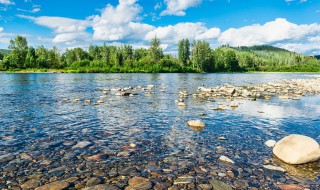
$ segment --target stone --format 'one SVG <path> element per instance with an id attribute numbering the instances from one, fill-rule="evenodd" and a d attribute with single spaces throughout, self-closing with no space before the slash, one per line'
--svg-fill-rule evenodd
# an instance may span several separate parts
<path id="1" fill-rule="evenodd" d="M 186 105 L 185 103 L 181 102 L 180 103 L 179 101 L 178 106 L 183 107 L 187 106 Z"/>
<path id="2" fill-rule="evenodd" d="M 218 140 L 223 141 L 227 140 L 227 138 L 223 137 L 218 137 Z"/>
<path id="3" fill-rule="evenodd" d="M 92 178 L 91 178 L 87 181 L 86 186 L 88 187 L 100 184 L 102 183 L 101 179 L 94 177 Z"/>
<path id="4" fill-rule="evenodd" d="M 232 190 L 232 187 L 229 185 L 221 181 L 213 179 L 214 180 L 210 180 L 209 182 L 212 186 L 214 190 Z"/>
<path id="5" fill-rule="evenodd" d="M 97 154 L 86 158 L 87 162 L 88 161 L 98 162 L 103 161 L 108 159 L 108 156 L 105 154 Z"/>
<path id="6" fill-rule="evenodd" d="M 129 186 L 124 189 L 127 190 L 148 190 L 152 188 L 152 184 L 149 180 L 149 179 L 141 177 L 133 177 L 133 178 L 129 180 Z"/>
<path id="7" fill-rule="evenodd" d="M 278 98 L 281 100 L 288 100 L 289 98 L 289 96 L 279 96 Z"/>
<path id="8" fill-rule="evenodd" d="M 303 190 L 304 188 L 295 184 L 290 184 L 288 185 L 278 185 L 278 187 L 282 190 Z"/>
<path id="9" fill-rule="evenodd" d="M 69 187 L 69 183 L 68 183 L 64 181 L 58 181 L 48 184 L 45 185 L 40 187 L 38 187 L 34 190 L 61 190 L 65 189 Z"/>
<path id="10" fill-rule="evenodd" d="M 200 190 L 212 190 L 212 185 L 210 184 L 199 184 L 198 186 Z"/>
<path id="11" fill-rule="evenodd" d="M 316 161 L 320 158 L 320 147 L 318 143 L 313 139 L 309 137 L 301 135 L 294 134 L 287 136 L 282 139 L 276 143 L 273 149 L 274 156 L 275 155 L 281 160 L 289 164 L 302 164 L 311 162 Z"/>
<path id="12" fill-rule="evenodd" d="M 191 129 L 199 131 L 199 130 L 203 130 L 205 126 L 205 125 L 202 121 L 198 120 L 191 120 L 187 122 L 188 125 Z"/>
<path id="13" fill-rule="evenodd" d="M 226 174 L 224 173 L 218 173 L 218 176 L 221 177 L 226 177 Z"/>
<path id="14" fill-rule="evenodd" d="M 128 157 L 132 154 L 131 153 L 127 151 L 122 151 L 124 152 L 120 152 L 116 155 L 119 157 Z"/>
<path id="15" fill-rule="evenodd" d="M 14 159 L 14 156 L 11 154 L 6 154 L 1 156 L 0 157 L 0 163 L 10 161 Z"/>
<path id="16" fill-rule="evenodd" d="M 93 144 L 92 142 L 86 141 L 80 141 L 82 142 L 78 142 L 77 144 L 72 147 L 72 149 L 81 148 L 85 148 Z"/>
<path id="17" fill-rule="evenodd" d="M 33 189 L 37 187 L 39 187 L 40 183 L 40 180 L 38 179 L 32 179 L 28 181 L 21 185 L 21 188 L 24 189 Z"/>
<path id="18" fill-rule="evenodd" d="M 269 147 L 274 147 L 276 143 L 276 141 L 274 140 L 269 140 L 265 142 L 265 145 Z"/>
<path id="19" fill-rule="evenodd" d="M 265 169 L 277 171 L 281 172 L 285 172 L 287 171 L 283 168 L 277 166 L 267 165 L 263 165 L 263 166 Z"/>
<path id="20" fill-rule="evenodd" d="M 89 187 L 84 188 L 81 190 L 119 190 L 121 189 L 116 186 L 108 184 L 99 184 L 101 185 L 97 185 Z"/>
<path id="21" fill-rule="evenodd" d="M 234 164 L 235 164 L 235 162 L 229 158 L 225 156 L 220 156 L 219 160 L 223 162 Z"/>
<path id="22" fill-rule="evenodd" d="M 174 185 L 183 184 L 189 184 L 194 182 L 194 178 L 191 176 L 180 176 L 182 177 L 178 177 L 174 182 Z"/>

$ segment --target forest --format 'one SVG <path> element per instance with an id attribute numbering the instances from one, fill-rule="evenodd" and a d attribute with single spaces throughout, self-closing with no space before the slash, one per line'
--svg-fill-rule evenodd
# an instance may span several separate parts
<path id="1" fill-rule="evenodd" d="M 256 71 L 271 72 L 320 72 L 320 61 L 311 56 L 306 56 L 286 50 L 270 46 L 232 47 L 225 45 L 212 50 L 208 42 L 198 40 L 191 42 L 187 39 L 180 40 L 178 44 L 178 51 L 176 56 L 164 53 L 160 46 L 160 41 L 156 36 L 151 40 L 149 48 L 141 48 L 135 49 L 130 45 L 124 44 L 120 46 L 110 46 L 105 43 L 101 46 L 94 45 L 90 45 L 88 49 L 76 48 L 66 50 L 62 53 L 55 47 L 48 49 L 43 46 L 35 47 L 29 46 L 26 37 L 18 36 L 14 39 L 10 40 L 10 44 L 7 50 L 0 50 L 0 71 L 13 72 L 21 71 L 38 72 L 56 71 L 61 72 L 96 73 L 148 73 L 171 72 L 252 72 Z"/>

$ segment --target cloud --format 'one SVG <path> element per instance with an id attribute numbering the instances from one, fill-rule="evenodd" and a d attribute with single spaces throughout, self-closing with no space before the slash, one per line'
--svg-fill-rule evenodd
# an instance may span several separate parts
<path id="1" fill-rule="evenodd" d="M 31 9 L 33 10 L 28 10 L 17 8 L 18 11 L 28 12 L 32 13 L 36 13 L 41 11 L 42 10 L 38 7 L 36 8 Z"/>
<path id="2" fill-rule="evenodd" d="M 8 0 L 0 0 L 0 4 L 7 5 L 14 5 L 16 4 L 12 1 Z"/>
<path id="3" fill-rule="evenodd" d="M 185 23 L 179 23 L 175 25 L 170 25 L 156 28 L 148 33 L 145 37 L 145 40 L 150 40 L 156 36 L 162 41 L 165 43 L 177 43 L 179 40 L 184 39 L 188 39 L 192 40 L 196 39 L 207 40 L 214 39 L 218 37 L 220 33 L 220 29 L 216 28 L 213 28 L 209 29 L 204 25 L 205 24 L 200 22 L 196 23 L 187 22 Z"/>
<path id="4" fill-rule="evenodd" d="M 18 17 L 28 19 L 39 25 L 44 26 L 48 28 L 53 29 L 55 34 L 56 34 L 55 38 L 53 40 L 54 43 L 60 43 L 67 42 L 78 39 L 82 39 L 85 35 L 87 37 L 90 35 L 85 32 L 86 30 L 90 25 L 89 21 L 83 20 L 79 20 L 61 17 L 52 17 L 46 16 L 36 17 L 21 15 L 17 15 Z"/>
<path id="5" fill-rule="evenodd" d="M 191 7 L 194 7 L 198 5 L 203 1 L 201 0 L 164 0 L 165 3 L 167 7 L 166 10 L 162 11 L 160 15 L 160 16 L 171 15 L 180 16 L 184 16 L 186 15 L 185 10 L 186 10 Z"/>
<path id="6" fill-rule="evenodd" d="M 4 30 L 4 28 L 2 27 L 0 27 L 0 32 L 3 32 Z"/>
<path id="7" fill-rule="evenodd" d="M 284 41 L 301 41 L 318 34 L 320 31 L 320 25 L 316 24 L 304 25 L 299 25 L 292 23 L 288 22 L 285 18 L 279 18 L 273 21 L 268 22 L 263 25 L 257 24 L 236 29 L 237 28 L 232 28 L 225 31 L 219 38 L 219 42 L 222 44 L 228 44 L 232 46 L 248 46 L 257 45 L 272 44 Z"/>
<path id="8" fill-rule="evenodd" d="M 101 11 L 101 15 L 95 15 L 90 17 L 89 20 L 91 21 L 94 32 L 93 37 L 96 40 L 104 40 L 108 41 L 121 40 L 135 40 L 143 38 L 145 34 L 154 29 L 154 27 L 150 25 L 138 22 L 139 15 L 142 11 L 142 7 L 140 5 L 136 4 L 136 0 L 119 0 L 119 4 L 115 7 L 110 4 L 108 4 L 106 8 Z"/>

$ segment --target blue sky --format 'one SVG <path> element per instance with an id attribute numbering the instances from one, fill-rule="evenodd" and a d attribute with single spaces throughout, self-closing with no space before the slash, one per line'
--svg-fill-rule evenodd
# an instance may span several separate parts
<path id="1" fill-rule="evenodd" d="M 7 48 L 10 39 L 18 35 L 26 36 L 30 45 L 35 46 L 43 45 L 49 48 L 55 46 L 62 50 L 67 48 L 80 47 L 86 48 L 91 44 L 99 45 L 103 43 L 118 45 L 122 43 L 129 43 L 136 47 L 147 47 L 151 38 L 156 35 L 161 40 L 163 49 L 169 53 L 176 53 L 177 43 L 180 39 L 187 38 L 191 40 L 207 40 L 213 48 L 226 44 L 233 46 L 272 45 L 305 54 L 320 54 L 320 0 L 314 0 L 45 0 L 0 0 L 0 48 Z"/>

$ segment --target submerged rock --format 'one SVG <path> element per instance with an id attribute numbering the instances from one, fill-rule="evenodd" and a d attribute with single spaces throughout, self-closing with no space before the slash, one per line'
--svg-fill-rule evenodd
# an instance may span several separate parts
<path id="1" fill-rule="evenodd" d="M 129 186 L 124 189 L 127 190 L 148 190 L 152 188 L 152 184 L 149 180 L 149 179 L 141 177 L 133 177 L 133 178 L 129 180 Z"/>
<path id="2" fill-rule="evenodd" d="M 37 188 L 34 190 L 61 190 L 65 189 L 69 187 L 69 183 L 68 183 L 64 181 L 58 181 L 48 184 L 45 185 Z"/>
<path id="3" fill-rule="evenodd" d="M 204 129 L 205 125 L 202 121 L 198 120 L 191 120 L 187 122 L 188 126 L 192 129 L 196 130 L 200 130 Z"/>
<path id="4" fill-rule="evenodd" d="M 318 143 L 313 139 L 309 137 L 306 136 L 293 134 L 286 137 L 285 137 L 275 144 L 275 146 L 273 149 L 273 153 L 281 160 L 287 163 L 292 164 L 302 164 L 315 161 L 319 159 L 320 157 L 320 147 Z"/>
<path id="5" fill-rule="evenodd" d="M 73 149 L 78 148 L 85 148 L 93 144 L 92 142 L 86 141 L 83 141 L 79 142 L 75 145 L 71 148 Z"/>
<path id="6" fill-rule="evenodd" d="M 232 187 L 229 185 L 221 181 L 213 179 L 214 180 L 210 180 L 209 182 L 212 186 L 214 190 L 232 190 Z"/>
<path id="7" fill-rule="evenodd" d="M 235 164 L 235 162 L 229 158 L 225 156 L 220 156 L 219 160 L 227 163 Z"/>
<path id="8" fill-rule="evenodd" d="M 174 182 L 175 185 L 182 184 L 189 184 L 194 182 L 194 178 L 191 176 L 180 176 L 182 177 L 178 177 Z"/>
<path id="9" fill-rule="evenodd" d="M 282 172 L 286 172 L 286 170 L 284 168 L 276 166 L 268 165 L 263 165 L 264 168 L 270 170 L 278 171 Z"/>
<path id="10" fill-rule="evenodd" d="M 39 187 L 40 183 L 41 183 L 39 179 L 32 179 L 28 181 L 21 185 L 21 188 L 24 189 L 35 189 L 33 188 Z"/>

